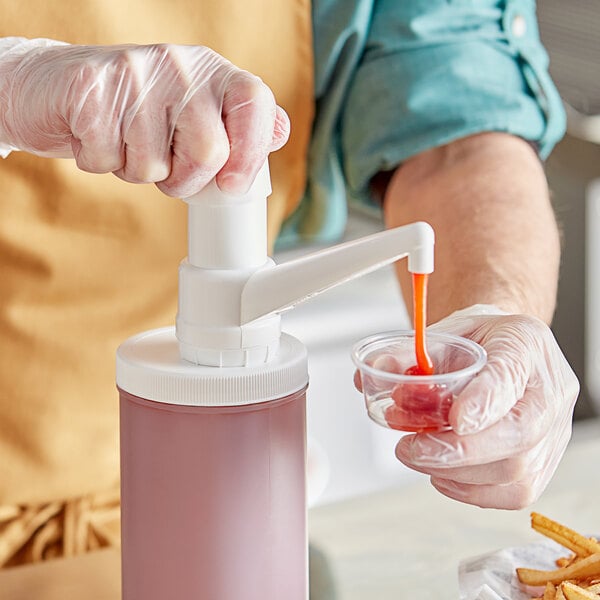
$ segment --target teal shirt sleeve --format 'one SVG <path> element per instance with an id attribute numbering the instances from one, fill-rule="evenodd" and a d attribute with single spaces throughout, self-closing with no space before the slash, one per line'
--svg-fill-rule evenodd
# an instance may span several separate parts
<path id="1" fill-rule="evenodd" d="M 369 192 L 369 184 L 375 173 L 392 170 L 408 158 L 423 151 L 469 135 L 489 131 L 507 132 L 534 142 L 543 160 L 566 130 L 561 99 L 548 73 L 548 57 L 539 39 L 534 0 L 313 0 L 316 114 L 309 154 L 309 173 L 305 195 L 296 213 L 285 223 L 278 244 L 280 248 L 299 241 L 328 243 L 337 240 L 344 231 L 349 203 L 377 210 Z"/>

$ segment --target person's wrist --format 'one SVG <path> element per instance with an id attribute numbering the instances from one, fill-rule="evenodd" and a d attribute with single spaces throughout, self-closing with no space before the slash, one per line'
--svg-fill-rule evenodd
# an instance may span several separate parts
<path id="1" fill-rule="evenodd" d="M 494 304 L 473 304 L 473 305 L 453 311 L 444 318 L 483 316 L 502 316 L 511 314 L 515 314 L 510 311 L 505 310 Z"/>

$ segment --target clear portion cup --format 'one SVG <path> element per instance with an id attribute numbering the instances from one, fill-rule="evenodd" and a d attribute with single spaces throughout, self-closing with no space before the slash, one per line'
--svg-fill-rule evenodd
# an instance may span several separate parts
<path id="1" fill-rule="evenodd" d="M 409 432 L 439 431 L 450 429 L 448 415 L 454 398 L 485 365 L 487 357 L 484 349 L 472 340 L 449 334 L 426 332 L 427 348 L 434 365 L 434 375 L 422 375 L 406 374 L 416 364 L 414 331 L 395 331 L 371 336 L 358 342 L 352 350 L 352 358 L 359 371 L 368 414 L 372 420 L 385 427 Z"/>

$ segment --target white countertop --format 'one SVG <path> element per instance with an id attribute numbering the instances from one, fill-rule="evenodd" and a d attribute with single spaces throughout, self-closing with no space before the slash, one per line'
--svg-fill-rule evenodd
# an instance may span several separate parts
<path id="1" fill-rule="evenodd" d="M 529 513 L 535 510 L 580 531 L 600 531 L 600 420 L 578 423 L 573 438 L 552 481 L 540 500 L 533 506 L 523 511 L 498 511 L 467 506 L 444 497 L 430 486 L 426 477 L 410 485 L 313 509 L 310 513 L 310 538 L 320 558 L 314 580 L 314 587 L 331 588 L 326 592 L 313 594 L 310 600 L 425 600 L 458 599 L 458 564 L 463 559 L 507 547 L 540 540 L 541 536 L 529 528 Z"/>

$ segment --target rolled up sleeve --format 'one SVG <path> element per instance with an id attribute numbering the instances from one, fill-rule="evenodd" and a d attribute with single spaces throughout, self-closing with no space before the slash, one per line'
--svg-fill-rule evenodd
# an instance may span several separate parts
<path id="1" fill-rule="evenodd" d="M 548 73 L 548 57 L 539 38 L 534 0 L 313 0 L 316 114 L 308 160 L 307 189 L 298 211 L 285 223 L 280 240 L 280 247 L 301 241 L 333 242 L 343 234 L 349 204 L 380 217 L 380 206 L 373 200 L 369 189 L 372 178 L 381 171 L 391 171 L 407 159 L 419 153 L 473 134 L 494 131 L 511 133 L 533 143 L 544 160 L 565 132 L 565 117 L 560 97 Z"/>
<path id="2" fill-rule="evenodd" d="M 423 151 L 473 134 L 490 131 L 507 132 L 534 142 L 543 160 L 564 133 L 565 121 L 561 100 L 548 74 L 548 58 L 539 38 L 535 12 L 535 3 L 529 0 L 488 1 L 452 0 L 386 0 L 377 3 L 364 52 L 356 69 L 340 119 L 341 158 L 350 196 L 359 201 L 370 201 L 368 190 L 370 180 L 379 171 L 391 170 L 408 158 Z"/>

